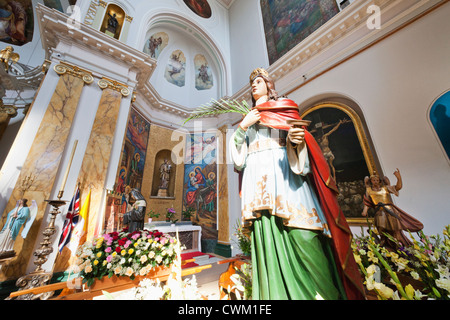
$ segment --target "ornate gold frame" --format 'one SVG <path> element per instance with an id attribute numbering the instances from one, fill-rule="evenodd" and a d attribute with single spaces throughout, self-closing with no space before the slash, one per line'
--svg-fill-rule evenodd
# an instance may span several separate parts
<path id="1" fill-rule="evenodd" d="M 333 102 L 323 102 L 313 106 L 304 111 L 301 115 L 302 118 L 314 111 L 324 108 L 332 108 L 337 109 L 343 112 L 349 116 L 354 126 L 364 157 L 369 173 L 377 172 L 375 163 L 374 158 L 370 149 L 367 137 L 362 124 L 361 120 L 359 116 L 353 109 L 346 105 L 341 103 Z M 348 223 L 355 226 L 362 226 L 367 225 L 367 222 L 372 223 L 374 218 L 365 219 L 367 218 L 346 218 Z"/>

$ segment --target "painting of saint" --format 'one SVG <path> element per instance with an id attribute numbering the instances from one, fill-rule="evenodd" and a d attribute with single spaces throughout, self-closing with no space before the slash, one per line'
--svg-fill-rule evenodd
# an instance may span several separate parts
<path id="1" fill-rule="evenodd" d="M 201 17 L 206 18 L 210 18 L 212 14 L 211 8 L 207 0 L 184 0 L 184 3 L 195 13 Z"/>
<path id="2" fill-rule="evenodd" d="M 261 7 L 268 51 L 270 64 L 274 63 L 278 59 L 295 46 L 324 24 L 339 12 L 338 6 L 335 0 L 261 0 Z"/>
<path id="3" fill-rule="evenodd" d="M 195 75 L 195 86 L 197 90 L 205 90 L 210 89 L 213 85 L 213 78 L 211 70 L 206 59 L 203 55 L 199 54 L 197 54 L 194 59 Z"/>
<path id="4" fill-rule="evenodd" d="M 141 190 L 147 147 L 150 127 L 150 123 L 135 110 L 132 108 L 130 112 L 126 134 L 122 154 L 122 156 L 117 175 L 114 191 L 118 193 L 124 193 L 127 186 Z"/>
<path id="5" fill-rule="evenodd" d="M 183 87 L 185 84 L 185 78 L 186 58 L 181 50 L 175 50 L 171 55 L 167 64 L 165 71 L 165 77 L 167 81 L 179 87 Z"/>
<path id="6" fill-rule="evenodd" d="M 159 56 L 162 51 L 168 44 L 169 40 L 169 36 L 164 32 L 159 32 L 150 36 L 150 37 L 145 43 L 143 50 L 143 52 L 148 54 L 153 58 L 158 59 Z"/>
<path id="7" fill-rule="evenodd" d="M 0 40 L 7 43 L 20 46 L 32 41 L 34 25 L 32 2 L 31 0 L 0 0 Z"/>

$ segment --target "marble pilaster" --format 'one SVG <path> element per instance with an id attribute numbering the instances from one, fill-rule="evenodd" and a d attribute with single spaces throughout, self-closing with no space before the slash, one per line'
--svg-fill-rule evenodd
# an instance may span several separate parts
<path id="1" fill-rule="evenodd" d="M 6 279 L 23 275 L 33 252 L 34 246 L 44 215 L 47 204 L 44 200 L 49 198 L 55 186 L 55 179 L 66 144 L 73 120 L 84 85 L 93 82 L 92 75 L 87 71 L 65 63 L 55 65 L 54 71 L 61 76 L 45 113 L 11 195 L 2 218 L 1 225 L 3 226 L 8 212 L 14 208 L 16 203 L 20 198 L 27 197 L 31 206 L 31 200 L 36 200 L 38 207 L 38 212 L 35 220 L 25 240 L 18 236 L 15 242 L 14 249 L 16 253 L 16 257 L 3 267 L 0 276 L 0 281 Z M 22 182 L 28 177 L 32 177 L 33 181 L 26 191 L 23 188 Z"/>
<path id="2" fill-rule="evenodd" d="M 127 96 L 131 93 L 126 86 L 118 82 L 103 78 L 98 83 L 99 87 L 103 89 L 102 94 L 81 167 L 78 178 L 81 184 L 82 204 L 84 201 L 84 197 L 87 196 L 89 189 L 91 190 L 90 211 L 89 209 L 87 239 L 88 240 L 92 239 L 101 229 L 103 209 L 101 207 L 107 172 L 108 170 L 115 130 L 117 123 L 121 102 L 123 96 Z"/>

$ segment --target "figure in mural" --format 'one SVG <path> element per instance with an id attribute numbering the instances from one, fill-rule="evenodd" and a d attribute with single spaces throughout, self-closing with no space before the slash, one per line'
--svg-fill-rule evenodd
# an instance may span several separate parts
<path id="1" fill-rule="evenodd" d="M 296 128 L 286 123 L 287 120 L 300 120 L 298 106 L 291 100 L 278 97 L 273 81 L 265 70 L 258 68 L 250 76 L 253 104 L 253 108 L 243 119 L 231 139 L 230 147 L 235 168 L 242 171 L 241 195 L 242 221 L 245 228 L 250 232 L 252 240 L 253 299 L 364 299 L 364 291 L 361 277 L 350 246 L 351 232 L 336 199 L 337 188 L 330 174 L 330 170 L 318 144 L 309 132 L 302 128 Z"/>
<path id="2" fill-rule="evenodd" d="M 159 189 L 168 189 L 170 178 L 170 174 L 172 167 L 173 166 L 169 163 L 168 159 L 164 159 L 164 161 L 161 165 L 159 171 L 160 169 L 160 184 Z"/>
<path id="3" fill-rule="evenodd" d="M 194 64 L 196 77 L 195 82 L 195 86 L 197 90 L 205 90 L 210 89 L 213 85 L 213 78 L 211 70 L 206 59 L 203 55 L 199 54 L 197 54 L 194 59 Z"/>
<path id="4" fill-rule="evenodd" d="M 0 256 L 14 255 L 13 247 L 20 230 L 23 226 L 21 237 L 25 239 L 37 214 L 37 204 L 33 199 L 31 208 L 29 208 L 27 202 L 29 201 L 26 199 L 20 199 L 16 207 L 8 213 L 7 218 L 5 224 L 0 232 Z"/>
<path id="5" fill-rule="evenodd" d="M 31 40 L 27 36 L 27 32 L 32 34 L 32 30 L 27 30 L 27 26 L 28 18 L 27 12 L 25 8 L 31 6 L 31 0 L 19 1 L 10 1 L 0 0 L 0 41 L 7 42 L 16 45 L 22 45 Z"/>
<path id="6" fill-rule="evenodd" d="M 175 85 L 181 87 L 185 86 L 185 73 L 186 59 L 182 51 L 176 49 L 171 55 L 165 70 L 165 76 L 166 80 Z"/>
<path id="7" fill-rule="evenodd" d="M 143 52 L 147 53 L 148 54 L 153 58 L 158 59 L 159 56 L 163 49 L 168 45 L 169 39 L 168 35 L 164 32 L 159 32 L 150 36 L 150 38 L 146 41 L 144 45 Z"/>
<path id="8" fill-rule="evenodd" d="M 128 232 L 133 232 L 138 230 L 142 230 L 144 227 L 144 221 L 146 210 L 146 203 L 145 199 L 141 193 L 136 189 L 131 189 L 131 196 L 135 201 L 133 205 L 131 210 L 123 215 L 123 224 L 128 226 Z"/>
<path id="9" fill-rule="evenodd" d="M 404 235 L 403 231 L 417 232 L 423 229 L 423 224 L 393 204 L 390 198 L 390 194 L 398 195 L 403 185 L 401 175 L 398 169 L 393 174 L 397 178 L 397 182 L 395 186 L 390 185 L 389 179 L 385 176 L 382 182 L 378 174 L 374 173 L 369 177 L 365 177 L 366 193 L 364 197 L 364 209 L 361 215 L 366 216 L 369 208 L 375 208 L 376 212 L 374 218 L 374 223 L 381 238 L 380 245 L 385 245 L 396 249 L 396 245 L 383 234 L 385 233 L 389 234 L 405 246 L 409 246 L 413 243 Z"/>

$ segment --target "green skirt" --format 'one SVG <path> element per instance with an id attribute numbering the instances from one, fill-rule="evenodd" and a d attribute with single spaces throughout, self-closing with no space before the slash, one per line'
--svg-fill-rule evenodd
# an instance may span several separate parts
<path id="1" fill-rule="evenodd" d="M 318 231 L 290 228 L 285 227 L 281 218 L 271 215 L 265 211 L 261 217 L 253 222 L 252 241 L 252 299 L 257 300 L 284 300 L 288 299 L 299 300 L 307 300 L 320 299 L 331 300 L 346 299 L 346 295 L 339 277 L 329 240 Z"/>

